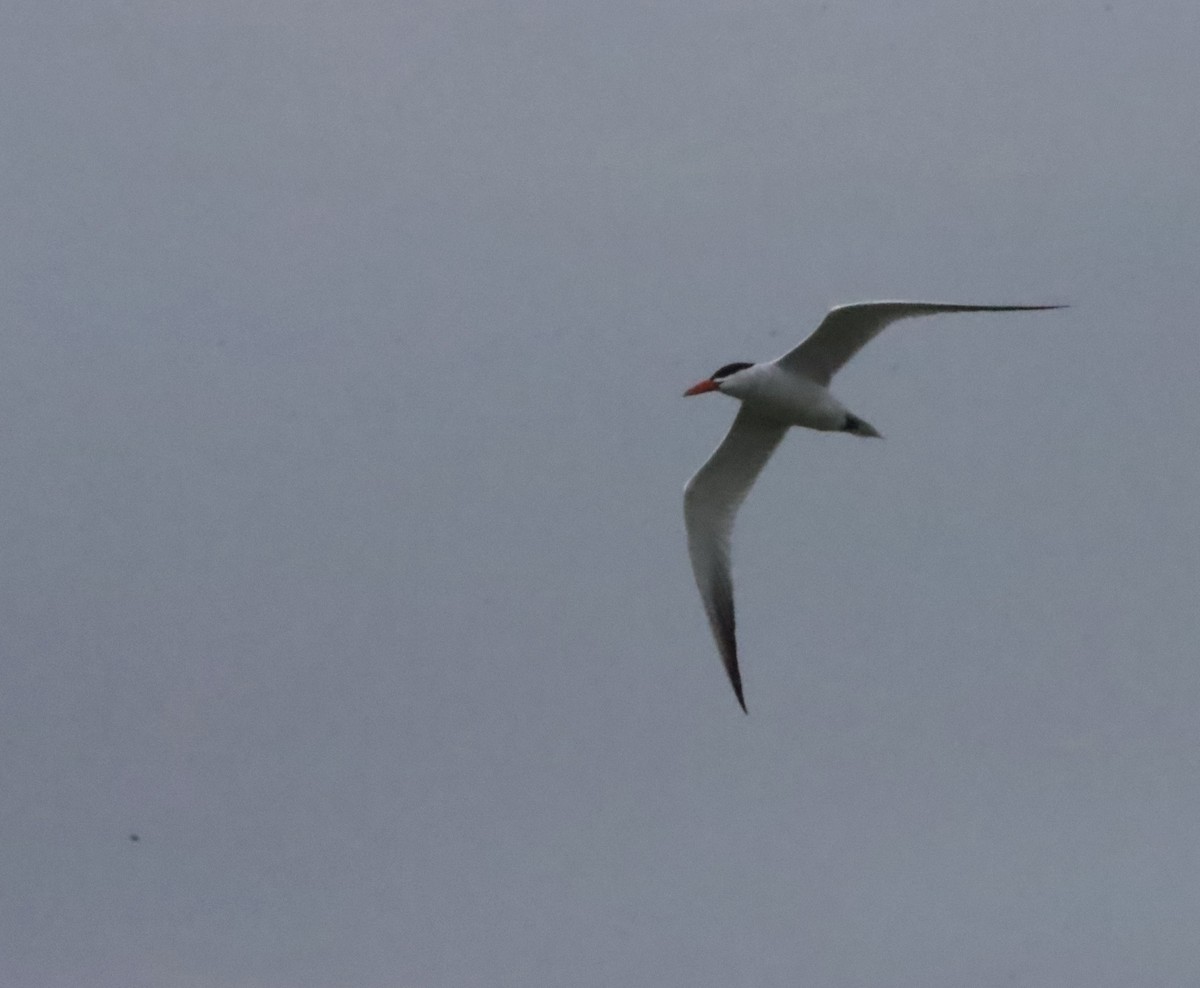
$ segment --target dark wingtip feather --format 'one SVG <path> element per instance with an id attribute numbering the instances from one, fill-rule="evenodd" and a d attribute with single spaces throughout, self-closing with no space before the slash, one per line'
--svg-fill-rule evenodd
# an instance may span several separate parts
<path id="1" fill-rule="evenodd" d="M 727 574 L 719 577 L 710 615 L 717 638 L 725 670 L 739 704 L 744 713 L 748 713 L 744 697 L 737 652 L 736 629 L 732 584 Z"/>
<path id="2" fill-rule="evenodd" d="M 736 654 L 736 642 L 731 630 L 728 640 L 728 650 L 725 656 L 725 664 L 728 677 L 738 702 L 744 713 L 748 713 L 744 698 L 742 682 Z"/>
<path id="3" fill-rule="evenodd" d="M 726 671 L 737 700 L 744 713 L 749 713 L 745 702 L 741 678 L 736 656 L 736 647 L 734 644 L 732 652 L 726 664 Z"/>

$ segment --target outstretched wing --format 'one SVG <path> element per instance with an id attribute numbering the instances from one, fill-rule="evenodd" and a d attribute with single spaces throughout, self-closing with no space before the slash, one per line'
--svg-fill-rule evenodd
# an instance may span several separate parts
<path id="1" fill-rule="evenodd" d="M 924 302 L 883 301 L 849 304 L 832 309 L 813 333 L 799 345 L 775 361 L 778 366 L 826 385 L 838 371 L 864 346 L 890 324 L 901 319 L 940 313 L 1034 311 L 1063 308 L 1059 305 L 976 305 Z"/>
<path id="2" fill-rule="evenodd" d="M 746 710 L 737 658 L 733 593 L 730 560 L 730 540 L 736 512 L 763 467 L 785 434 L 788 427 L 759 417 L 742 406 L 728 433 L 709 459 L 686 484 L 684 495 L 684 512 L 689 552 L 695 577 L 709 622 L 730 681 L 740 705 Z"/>

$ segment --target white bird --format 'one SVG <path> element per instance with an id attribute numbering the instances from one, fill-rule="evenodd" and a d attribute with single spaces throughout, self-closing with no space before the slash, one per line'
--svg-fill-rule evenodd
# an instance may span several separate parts
<path id="1" fill-rule="evenodd" d="M 735 514 L 755 480 L 789 428 L 795 426 L 879 438 L 876 428 L 847 410 L 828 390 L 829 381 L 856 353 L 888 325 L 900 319 L 949 312 L 1002 312 L 1059 309 L 1060 305 L 976 305 L 918 302 L 884 301 L 851 304 L 833 308 L 807 340 L 774 361 L 762 363 L 735 362 L 726 365 L 684 392 L 685 397 L 717 390 L 740 400 L 742 404 L 726 437 L 684 488 L 684 511 L 690 559 L 705 611 L 738 703 L 746 710 L 737 654 L 733 593 L 730 565 L 730 540 Z"/>

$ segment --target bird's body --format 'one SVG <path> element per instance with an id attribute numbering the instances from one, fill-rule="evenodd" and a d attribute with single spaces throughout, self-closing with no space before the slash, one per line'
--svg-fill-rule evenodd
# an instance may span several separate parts
<path id="1" fill-rule="evenodd" d="M 733 375 L 720 390 L 742 401 L 744 407 L 752 408 L 757 416 L 785 426 L 799 426 L 821 431 L 843 431 L 849 412 L 827 388 L 809 378 L 786 371 L 773 362 L 754 364 Z"/>
<path id="2" fill-rule="evenodd" d="M 850 412 L 827 388 L 833 376 L 854 354 L 889 324 L 900 319 L 945 312 L 1024 311 L 1054 309 L 1062 306 L 990 306 L 913 302 L 870 302 L 838 307 L 830 311 L 814 333 L 792 350 L 770 363 L 730 363 L 685 392 L 685 396 L 719 390 L 742 403 L 731 429 L 713 454 L 686 485 L 684 503 L 689 553 L 704 607 L 736 697 L 745 711 L 737 654 L 730 558 L 730 540 L 735 514 L 757 476 L 790 427 L 797 426 L 828 432 L 845 432 L 864 437 L 879 437 L 879 433 L 867 422 Z"/>

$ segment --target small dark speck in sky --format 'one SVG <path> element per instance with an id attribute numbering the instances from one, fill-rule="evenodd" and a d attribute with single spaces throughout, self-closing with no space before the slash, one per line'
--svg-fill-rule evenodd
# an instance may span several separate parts
<path id="1" fill-rule="evenodd" d="M 130 833 L 128 839 L 132 842 L 137 842 L 141 839 L 137 833 Z"/>

